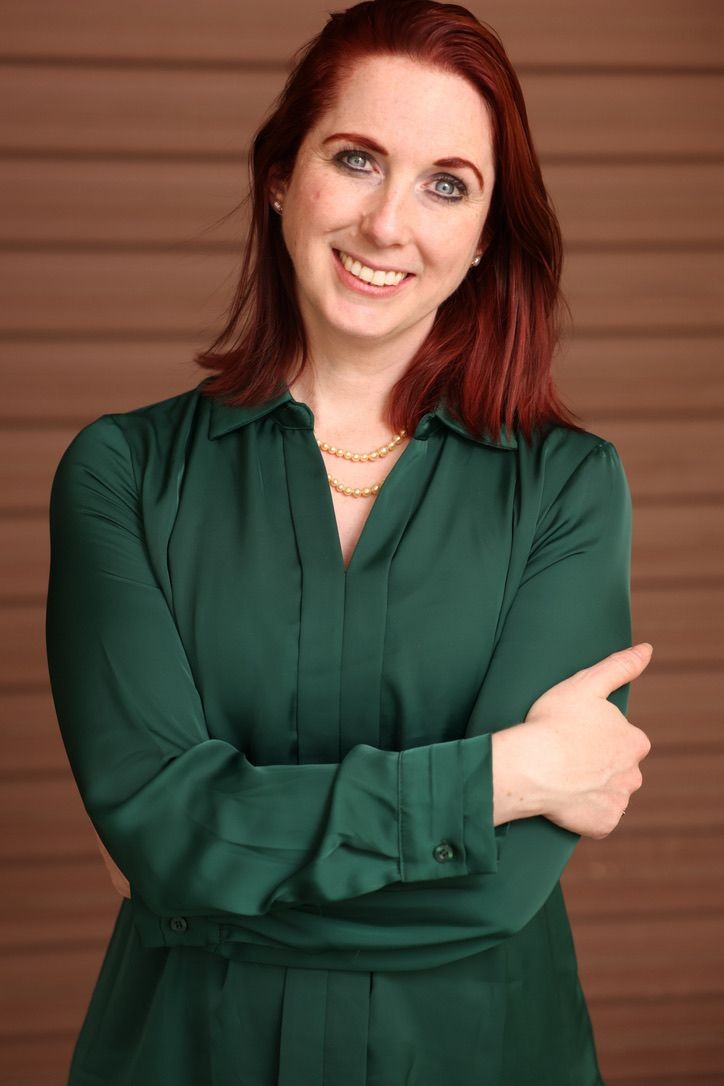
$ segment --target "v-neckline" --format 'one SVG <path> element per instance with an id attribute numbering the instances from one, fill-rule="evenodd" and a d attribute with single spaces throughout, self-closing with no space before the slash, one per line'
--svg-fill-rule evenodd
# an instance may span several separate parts
<path id="1" fill-rule="evenodd" d="M 327 478 L 327 467 L 314 435 L 314 415 L 310 406 L 303 401 L 297 401 L 286 385 L 285 401 L 294 410 L 302 409 L 308 419 L 308 425 L 300 428 L 309 440 L 303 444 L 308 457 L 307 464 L 311 467 L 310 461 L 316 465 L 313 474 L 319 477 L 308 482 L 307 499 L 315 505 L 319 514 L 318 523 L 324 523 L 325 527 L 320 529 L 329 540 L 329 550 L 322 548 L 326 553 L 335 555 L 335 564 L 344 584 L 362 562 L 365 550 L 372 547 L 370 539 L 381 535 L 381 529 L 377 526 L 383 517 L 377 509 L 381 501 L 384 508 L 388 504 L 391 484 L 393 493 L 414 462 L 428 450 L 428 426 L 435 413 L 430 410 L 419 420 L 408 444 L 389 471 L 366 519 L 348 562 L 345 567 L 343 548 L 332 497 L 331 487 Z M 292 475 L 300 464 L 294 459 L 289 465 Z M 294 493 L 296 489 L 292 481 L 290 492 L 293 508 L 295 504 Z M 409 516 L 409 508 L 404 515 L 405 524 Z M 321 486 L 324 497 L 317 491 L 317 486 Z M 317 506 L 317 498 L 322 500 Z"/>
<path id="2" fill-rule="evenodd" d="M 403 450 L 385 477 L 383 485 L 373 500 L 372 506 L 366 517 L 348 562 L 345 567 L 343 546 L 333 500 L 332 488 L 326 479 L 327 469 L 321 451 L 317 448 L 324 472 L 328 499 L 327 506 L 337 544 L 339 560 L 345 580 L 349 575 L 358 553 L 365 540 L 370 522 L 375 518 L 377 507 L 389 483 L 398 472 L 398 467 L 406 458 L 411 459 L 415 454 L 408 455 L 416 439 L 411 438 L 408 444 Z"/>

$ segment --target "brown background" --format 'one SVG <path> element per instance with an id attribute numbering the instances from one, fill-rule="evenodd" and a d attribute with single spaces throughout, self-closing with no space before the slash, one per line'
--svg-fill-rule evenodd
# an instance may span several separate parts
<path id="1" fill-rule="evenodd" d="M 563 879 L 606 1081 L 611 1086 L 699 1086 L 724 1082 L 724 803 L 723 658 L 724 414 L 722 250 L 724 242 L 724 6 L 716 0 L 492 0 L 470 6 L 499 32 L 523 83 L 536 145 L 567 242 L 565 285 L 576 328 L 556 364 L 560 388 L 586 426 L 617 444 L 634 498 L 633 637 L 654 644 L 653 662 L 632 690 L 628 717 L 647 731 L 654 747 L 642 766 L 645 780 L 620 827 L 603 842 L 582 840 Z M 331 3 L 152 0 L 122 4 L 6 0 L 0 76 L 0 243 L 5 252 L 0 320 L 3 380 L 0 462 L 3 533 L 0 770 L 2 892 L 0 896 L 0 1052 L 7 1086 L 61 1086 L 119 902 L 107 876 L 65 758 L 49 694 L 43 635 L 48 558 L 47 505 L 51 473 L 78 428 L 105 412 L 124 410 L 192 388 L 204 374 L 191 363 L 192 350 L 209 342 L 229 301 L 244 223 L 239 211 L 219 223 L 244 192 L 246 141 L 284 81 L 292 52 L 320 28 Z"/>

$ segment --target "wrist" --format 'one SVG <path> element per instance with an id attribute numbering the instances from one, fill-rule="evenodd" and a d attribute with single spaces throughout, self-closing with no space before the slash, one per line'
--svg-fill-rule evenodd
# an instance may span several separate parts
<path id="1" fill-rule="evenodd" d="M 534 772 L 539 748 L 540 728 L 524 722 L 493 733 L 491 742 L 493 783 L 493 825 L 544 814 L 545 808 L 545 797 Z"/>

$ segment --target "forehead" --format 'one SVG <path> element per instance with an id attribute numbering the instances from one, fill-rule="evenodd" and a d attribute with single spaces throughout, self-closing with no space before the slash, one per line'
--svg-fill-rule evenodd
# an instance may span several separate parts
<path id="1" fill-rule="evenodd" d="M 341 81 L 333 104 L 308 134 L 306 142 L 312 142 L 336 131 L 352 131 L 372 136 L 391 152 L 409 153 L 415 157 L 443 157 L 462 156 L 472 158 L 485 168 L 492 168 L 492 132 L 487 105 L 478 90 L 461 76 L 410 58 L 395 56 L 373 56 L 356 60 Z"/>

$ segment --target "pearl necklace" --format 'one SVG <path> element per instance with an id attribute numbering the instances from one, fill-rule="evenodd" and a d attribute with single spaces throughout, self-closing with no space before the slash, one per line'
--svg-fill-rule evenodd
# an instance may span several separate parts
<path id="1" fill-rule="evenodd" d="M 342 449 L 321 440 L 315 436 L 320 450 L 352 462 L 365 462 L 374 461 L 385 456 L 397 446 L 405 435 L 407 430 L 403 429 L 399 432 L 387 443 L 369 452 L 360 453 Z M 355 497 L 365 496 L 363 497 L 376 496 L 384 482 L 375 483 L 361 488 L 348 486 L 328 472 L 327 478 L 331 486 L 343 495 Z"/>

